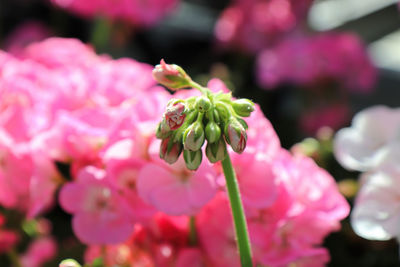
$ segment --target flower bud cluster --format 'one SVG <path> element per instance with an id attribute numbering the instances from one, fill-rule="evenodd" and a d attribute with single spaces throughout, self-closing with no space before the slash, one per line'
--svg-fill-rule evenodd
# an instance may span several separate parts
<path id="1" fill-rule="evenodd" d="M 213 93 L 206 88 L 202 88 L 203 95 L 199 97 L 191 97 L 185 100 L 177 99 L 172 99 L 168 104 L 162 120 L 159 124 L 156 133 L 157 138 L 162 139 L 160 150 L 160 157 L 170 164 L 176 162 L 183 150 L 183 155 L 187 168 L 191 170 L 197 170 L 202 161 L 202 148 L 206 140 L 207 142 L 205 152 L 208 159 L 211 163 L 215 163 L 224 159 L 227 153 L 226 146 L 227 142 L 236 153 L 242 153 L 246 147 L 247 137 L 246 133 L 247 124 L 241 117 L 248 117 L 254 109 L 254 105 L 249 99 L 242 99 L 232 100 L 231 93 Z"/>

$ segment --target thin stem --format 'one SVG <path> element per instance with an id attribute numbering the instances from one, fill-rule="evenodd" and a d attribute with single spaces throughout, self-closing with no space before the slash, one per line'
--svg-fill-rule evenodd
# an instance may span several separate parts
<path id="1" fill-rule="evenodd" d="M 222 165 L 226 181 L 226 183 L 232 212 L 237 240 L 237 243 L 242 267 L 252 267 L 252 260 L 251 247 L 248 233 L 246 220 L 242 203 L 239 189 L 236 177 L 228 152 L 226 152 L 226 156 L 224 160 L 222 160 Z"/>
<path id="2" fill-rule="evenodd" d="M 193 81 L 190 81 L 190 86 L 191 86 L 196 89 L 197 89 L 202 93 L 206 95 L 207 95 L 207 94 L 209 91 L 210 90 Z"/>
<path id="3" fill-rule="evenodd" d="M 110 41 L 112 29 L 112 25 L 110 21 L 104 17 L 100 17 L 95 20 L 92 30 L 91 37 L 91 42 L 95 47 L 97 52 L 105 52 L 109 45 L 110 45 Z"/>
<path id="4" fill-rule="evenodd" d="M 189 223 L 189 243 L 192 247 L 193 246 L 197 244 L 197 235 L 195 223 L 195 218 L 194 216 L 190 216 Z"/>

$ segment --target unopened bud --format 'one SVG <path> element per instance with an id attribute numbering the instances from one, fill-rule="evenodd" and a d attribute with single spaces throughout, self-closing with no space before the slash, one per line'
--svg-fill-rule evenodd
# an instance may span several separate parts
<path id="1" fill-rule="evenodd" d="M 175 130 L 179 128 L 183 123 L 185 119 L 186 116 L 185 111 L 185 104 L 182 102 L 176 102 L 168 105 L 165 113 L 164 114 L 164 118 L 166 123 L 171 130 Z"/>
<path id="2" fill-rule="evenodd" d="M 190 86 L 191 79 L 180 66 L 173 64 L 166 64 L 164 60 L 162 59 L 159 65 L 156 65 L 152 73 L 155 80 L 159 83 L 169 88 L 169 89 L 176 90 L 188 87 Z"/>
<path id="3" fill-rule="evenodd" d="M 216 110 L 218 114 L 219 119 L 222 119 L 220 120 L 225 121 L 229 119 L 231 115 L 226 105 L 227 104 L 225 104 L 221 102 L 217 102 L 215 105 Z"/>
<path id="4" fill-rule="evenodd" d="M 162 141 L 160 148 L 160 158 L 164 159 L 167 163 L 171 164 L 175 163 L 178 159 L 182 151 L 182 147 L 181 143 L 178 143 L 174 142 L 171 138 L 167 138 L 163 140 Z"/>
<path id="5" fill-rule="evenodd" d="M 199 112 L 206 112 L 210 109 L 211 105 L 211 101 L 206 97 L 202 96 L 203 97 L 199 97 L 196 102 L 196 107 Z"/>
<path id="6" fill-rule="evenodd" d="M 206 150 L 206 155 L 209 160 L 211 163 L 215 163 L 219 161 L 224 159 L 226 156 L 226 152 L 225 143 L 223 139 L 219 139 L 219 141 L 215 143 L 207 143 Z"/>
<path id="7" fill-rule="evenodd" d="M 59 267 L 81 267 L 81 266 L 76 260 L 70 259 L 65 259 L 67 260 L 63 260 L 59 265 Z"/>
<path id="8" fill-rule="evenodd" d="M 221 130 L 217 123 L 211 121 L 206 125 L 205 132 L 205 136 L 209 143 L 213 143 L 219 140 L 221 136 Z"/>
<path id="9" fill-rule="evenodd" d="M 166 123 L 165 119 L 164 119 L 158 124 L 156 132 L 156 137 L 159 139 L 164 139 L 168 137 L 171 133 L 171 129 L 169 127 Z"/>
<path id="10" fill-rule="evenodd" d="M 226 125 L 224 131 L 227 143 L 231 145 L 232 149 L 237 153 L 239 153 L 239 154 L 243 152 L 246 146 L 247 138 L 246 132 L 243 126 L 235 119 L 231 119 Z"/>
<path id="11" fill-rule="evenodd" d="M 202 152 L 201 150 L 193 151 L 188 150 L 184 150 L 183 154 L 186 165 L 186 167 L 190 170 L 197 170 L 200 165 L 202 161 Z"/>
<path id="12" fill-rule="evenodd" d="M 236 119 L 244 128 L 246 131 L 248 129 L 248 125 L 245 120 L 242 119 L 238 117 L 236 117 Z"/>
<path id="13" fill-rule="evenodd" d="M 236 114 L 242 117 L 249 117 L 254 110 L 255 110 L 253 102 L 247 99 L 238 99 L 234 101 L 231 104 Z"/>
<path id="14" fill-rule="evenodd" d="M 202 125 L 203 124 L 197 121 L 188 127 L 183 136 L 183 138 L 184 148 L 188 150 L 195 151 L 199 150 L 202 146 L 204 142 L 205 138 L 204 130 Z"/>

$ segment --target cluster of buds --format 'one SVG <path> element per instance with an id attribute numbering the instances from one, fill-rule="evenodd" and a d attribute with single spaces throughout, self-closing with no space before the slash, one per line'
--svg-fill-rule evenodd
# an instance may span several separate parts
<path id="1" fill-rule="evenodd" d="M 187 168 L 191 170 L 196 170 L 201 164 L 203 155 L 202 150 L 203 144 L 207 141 L 205 152 L 208 159 L 211 163 L 215 163 L 224 159 L 227 155 L 226 144 L 227 142 L 236 153 L 242 153 L 246 146 L 247 137 L 246 132 L 248 127 L 242 117 L 248 117 L 254 109 L 254 105 L 249 99 L 241 99 L 233 100 L 231 93 L 224 93 L 222 92 L 214 93 L 192 81 L 182 68 L 176 65 L 168 65 L 162 60 L 160 65 L 156 66 L 153 73 L 154 78 L 161 84 L 173 90 L 189 87 L 196 88 L 202 92 L 202 96 L 198 97 L 191 97 L 185 100 L 179 99 L 171 99 L 168 104 L 162 120 L 157 127 L 156 137 L 162 140 L 160 148 L 160 157 L 170 164 L 176 162 L 183 150 L 183 155 Z M 172 76 L 174 72 L 176 76 Z"/>

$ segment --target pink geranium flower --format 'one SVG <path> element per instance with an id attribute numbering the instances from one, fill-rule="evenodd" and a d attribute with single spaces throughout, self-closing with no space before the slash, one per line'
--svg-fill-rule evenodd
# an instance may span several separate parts
<path id="1" fill-rule="evenodd" d="M 108 181 L 105 171 L 89 166 L 82 170 L 79 174 L 76 181 L 65 185 L 61 190 L 59 200 L 62 207 L 68 212 L 73 214 L 72 226 L 75 233 L 80 240 L 87 244 L 114 244 L 122 242 L 129 238 L 133 231 L 133 227 L 134 223 L 132 210 L 127 202 Z"/>
<path id="2" fill-rule="evenodd" d="M 150 163 L 146 164 L 141 170 L 139 174 L 137 183 L 139 196 L 159 210 L 171 215 L 183 215 L 181 214 L 194 215 L 216 194 L 215 172 L 208 163 L 204 162 L 202 164 L 196 172 L 187 170 L 181 158 L 176 164 L 171 167 Z"/>
<path id="3" fill-rule="evenodd" d="M 321 81 L 325 80 L 337 82 L 341 88 L 357 92 L 366 93 L 371 92 L 376 81 L 377 73 L 361 41 L 354 35 L 343 33 L 326 33 L 313 36 L 295 36 L 284 40 L 271 48 L 266 48 L 258 55 L 257 64 L 257 75 L 260 85 L 268 89 L 272 89 L 283 83 L 290 83 L 298 85 L 311 87 Z"/>
<path id="4" fill-rule="evenodd" d="M 14 55 L 18 56 L 22 54 L 26 46 L 32 43 L 41 41 L 47 38 L 51 35 L 49 28 L 45 25 L 37 21 L 28 21 L 19 25 L 14 29 L 12 33 L 8 35 L 4 43 L 5 50 Z"/>
<path id="5" fill-rule="evenodd" d="M 268 1 L 252 0 L 246 1 L 238 1 L 223 11 L 215 27 L 215 35 L 217 39 L 222 45 L 227 46 L 236 47 L 242 50 L 254 53 L 259 51 L 267 46 L 274 44 L 288 33 L 293 31 L 298 23 L 304 18 L 311 4 L 311 0 L 274 0 Z"/>
<path id="6" fill-rule="evenodd" d="M 129 22 L 129 23 L 140 26 L 149 26 L 154 24 L 157 22 L 174 8 L 177 4 L 177 0 L 154 0 L 148 1 L 128 0 L 118 0 L 111 2 L 99 0 L 90 1 L 82 0 L 51 0 L 54 4 L 85 17 L 93 17 L 99 15 L 103 15 L 112 19 L 118 19 Z"/>
<path id="7" fill-rule="evenodd" d="M 38 267 L 43 266 L 43 264 L 52 259 L 56 255 L 57 251 L 57 246 L 56 241 L 49 237 L 43 237 L 33 241 L 30 245 L 25 253 L 21 257 L 21 264 L 25 267 Z"/>

